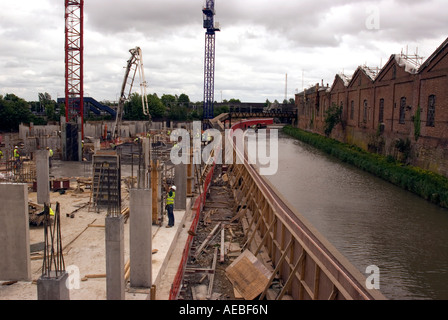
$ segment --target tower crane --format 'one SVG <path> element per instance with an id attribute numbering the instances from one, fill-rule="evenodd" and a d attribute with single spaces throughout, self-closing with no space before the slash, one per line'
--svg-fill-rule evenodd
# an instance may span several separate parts
<path id="1" fill-rule="evenodd" d="M 204 100 L 203 123 L 204 130 L 208 125 L 208 120 L 213 118 L 214 88 L 215 55 L 215 31 L 221 31 L 217 23 L 215 26 L 214 17 L 215 13 L 214 4 L 214 0 L 206 0 L 202 11 L 203 13 L 203 26 L 206 30 L 205 37 L 205 49 L 204 72 Z"/>
<path id="2" fill-rule="evenodd" d="M 142 51 L 140 47 L 135 47 L 137 48 L 130 49 L 131 57 L 127 62 L 126 69 L 121 89 L 121 92 L 118 104 L 117 112 L 113 131 L 112 140 L 117 140 L 119 136 L 122 119 L 123 111 L 125 102 L 129 100 L 132 90 L 137 72 L 138 72 L 140 83 L 142 102 L 143 114 L 149 117 L 149 123 L 151 120 L 151 116 L 149 112 L 146 90 L 147 83 L 146 82 L 144 73 Z M 127 86 L 129 87 L 127 90 Z"/>

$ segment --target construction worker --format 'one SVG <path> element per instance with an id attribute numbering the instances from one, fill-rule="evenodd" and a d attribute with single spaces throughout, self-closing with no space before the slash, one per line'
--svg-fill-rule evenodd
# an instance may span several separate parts
<path id="1" fill-rule="evenodd" d="M 17 169 L 20 165 L 20 154 L 18 148 L 18 146 L 16 146 L 14 147 L 13 156 L 15 164 L 15 168 Z"/>
<path id="2" fill-rule="evenodd" d="M 49 166 L 51 169 L 52 165 L 52 161 L 53 151 L 51 148 L 47 147 L 46 149 L 47 149 L 49 157 Z"/>
<path id="3" fill-rule="evenodd" d="M 3 154 L 2 150 L 0 150 L 0 160 L 2 160 L 4 155 Z"/>
<path id="4" fill-rule="evenodd" d="M 49 214 L 50 216 L 54 216 L 55 214 L 51 207 L 49 205 L 48 209 L 49 207 Z M 38 216 L 39 214 L 39 216 L 44 214 L 45 212 L 45 210 L 43 210 L 43 211 L 37 214 Z"/>
<path id="5" fill-rule="evenodd" d="M 166 227 L 166 228 L 170 228 L 174 226 L 174 212 L 173 214 L 174 206 L 174 202 L 175 196 L 176 186 L 172 185 L 168 193 L 166 204 L 168 219 L 168 224 Z"/>

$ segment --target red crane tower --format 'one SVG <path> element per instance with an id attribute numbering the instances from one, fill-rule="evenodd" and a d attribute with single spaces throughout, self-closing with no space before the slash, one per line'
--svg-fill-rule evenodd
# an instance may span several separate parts
<path id="1" fill-rule="evenodd" d="M 83 30 L 83 22 L 84 18 L 83 14 L 84 0 L 65 0 L 65 110 L 67 123 L 77 122 L 79 117 L 81 118 L 81 131 L 82 139 L 84 138 L 83 121 L 84 112 L 83 103 Z"/>

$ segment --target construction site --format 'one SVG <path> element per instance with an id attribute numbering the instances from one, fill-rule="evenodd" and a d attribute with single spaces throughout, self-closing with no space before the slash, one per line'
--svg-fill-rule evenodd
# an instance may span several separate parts
<path id="1" fill-rule="evenodd" d="M 58 271 L 68 275 L 69 299 L 110 299 L 107 278 L 108 273 L 106 255 L 117 249 L 107 241 L 106 219 L 116 218 L 121 226 L 120 250 L 116 253 L 121 271 L 116 269 L 118 280 L 122 285 L 113 289 L 120 299 L 169 299 L 172 284 L 176 276 L 187 236 L 194 233 L 190 228 L 194 218 L 198 224 L 196 213 L 203 205 L 197 203 L 207 175 L 214 182 L 208 191 L 208 197 L 216 198 L 219 208 L 203 206 L 202 211 L 207 213 L 199 228 L 207 228 L 215 221 L 230 221 L 232 216 L 229 208 L 233 207 L 235 202 L 217 193 L 228 188 L 219 169 L 212 172 L 210 166 L 174 165 L 169 161 L 169 154 L 173 143 L 169 141 L 168 130 L 152 130 L 151 138 L 130 139 L 115 148 L 95 150 L 95 143 L 85 142 L 82 162 L 62 161 L 58 147 L 51 160 L 51 168 L 47 149 L 31 151 L 31 156 L 21 156 L 21 168 L 14 168 L 14 160 L 8 160 L 2 168 L 2 195 L 8 195 L 3 209 L 11 213 L 13 217 L 2 216 L 4 253 L 10 256 L 1 265 L 2 280 L 0 288 L 0 299 L 14 299 L 34 300 L 39 298 L 38 288 L 40 279 L 55 276 L 54 281 L 60 278 Z M 175 224 L 173 228 L 165 228 L 168 221 L 165 208 L 167 190 L 173 185 L 178 186 L 175 201 Z M 236 223 L 231 229 L 230 224 L 225 226 L 229 240 L 231 234 L 239 234 Z M 202 248 L 204 254 L 213 248 L 219 239 L 214 239 Z M 10 145 L 23 145 L 23 140 L 11 138 Z M 52 208 L 56 215 L 49 215 L 45 208 Z M 197 263 L 206 263 L 206 256 L 203 260 L 196 256 Z M 206 231 L 197 229 L 198 239 Z M 224 293 L 226 298 L 234 298 L 230 294 Z M 37 137 L 31 136 L 26 138 L 35 141 Z M 138 261 L 131 263 L 133 255 Z M 229 251 L 231 243 L 225 243 Z M 147 148 L 151 139 L 152 148 Z M 138 221 L 137 214 L 143 215 Z M 218 233 L 225 231 L 223 226 Z M 21 150 L 24 155 L 25 145 Z M 107 245 L 112 246 L 108 252 Z M 134 278 L 131 270 L 135 270 Z"/>
<path id="2" fill-rule="evenodd" d="M 227 113 L 214 116 L 213 108 L 214 98 L 215 33 L 221 29 L 214 21 L 214 0 L 207 0 L 202 9 L 205 35 L 204 88 L 204 112 L 202 121 L 194 122 L 153 121 L 148 106 L 142 49 L 137 46 L 129 50 L 130 57 L 126 64 L 118 105 L 112 110 L 83 95 L 83 1 L 65 1 L 66 39 L 65 106 L 65 117 L 56 125 L 20 125 L 19 132 L 4 134 L 1 140 L 3 155 L 0 171 L 0 253 L 0 300 L 312 300 L 368 300 L 385 299 L 379 291 L 368 286 L 365 277 L 283 198 L 262 173 L 262 168 L 250 162 L 252 155 L 244 142 L 259 141 L 255 138 L 259 129 L 263 129 L 268 137 L 277 137 L 275 122 L 295 120 L 296 113 L 264 112 L 255 114 Z M 145 121 L 123 121 L 124 106 L 137 86 L 140 90 Z M 83 121 L 87 106 L 113 114 L 113 120 L 90 122 Z"/>

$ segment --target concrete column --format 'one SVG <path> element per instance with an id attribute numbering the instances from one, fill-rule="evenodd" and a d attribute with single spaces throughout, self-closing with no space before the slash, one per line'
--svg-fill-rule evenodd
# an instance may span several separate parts
<path id="1" fill-rule="evenodd" d="M 152 284 L 152 217 L 151 212 L 152 204 L 151 189 L 131 189 L 130 194 L 130 280 L 130 285 L 133 287 L 139 287 L 150 288 Z"/>
<path id="2" fill-rule="evenodd" d="M 123 216 L 119 215 L 118 217 L 112 217 L 108 216 L 105 218 L 106 248 L 106 272 L 107 300 L 125 300 L 125 289 L 124 266 L 124 223 Z"/>
<path id="3" fill-rule="evenodd" d="M 140 189 L 144 189 L 149 188 L 148 170 L 150 166 L 149 161 L 150 152 L 149 145 L 149 138 L 141 138 L 143 163 L 140 169 L 138 181 L 138 188 Z"/>
<path id="4" fill-rule="evenodd" d="M 58 272 L 58 277 L 54 276 L 55 277 L 47 277 L 41 276 L 37 281 L 38 300 L 70 300 L 69 293 L 69 288 L 67 284 L 68 276 L 68 272 L 62 272 L 59 274 Z"/>
<path id="5" fill-rule="evenodd" d="M 78 157 L 79 161 L 83 162 L 83 156 L 82 139 L 83 141 L 82 137 L 82 133 L 80 130 L 78 133 Z M 81 126 L 83 125 L 82 123 Z"/>
<path id="6" fill-rule="evenodd" d="M 142 144 L 144 160 L 144 167 L 146 171 L 150 166 L 150 150 L 151 146 L 150 139 L 146 137 L 147 138 L 142 138 Z"/>
<path id="7" fill-rule="evenodd" d="M 181 164 L 175 165 L 174 183 L 177 189 L 176 192 L 175 200 L 174 209 L 183 210 L 187 209 L 186 208 L 187 186 L 187 165 L 183 163 L 179 163 Z"/>
<path id="8" fill-rule="evenodd" d="M 93 141 L 94 149 L 94 153 L 95 153 L 101 149 L 101 140 L 99 139 L 94 139 Z"/>
<path id="9" fill-rule="evenodd" d="M 28 198 L 28 188 L 27 184 L 14 184 L 0 183 L 0 250 L 1 254 L 0 265 L 0 280 L 23 280 L 27 281 L 31 279 L 30 252 L 29 225 Z"/>
<path id="10" fill-rule="evenodd" d="M 45 150 L 36 150 L 36 164 L 37 186 L 37 202 L 40 204 L 46 204 L 44 203 L 50 204 L 49 176 L 49 158 L 48 151 L 44 149 Z"/>
<path id="11" fill-rule="evenodd" d="M 193 172 L 193 154 L 192 149 L 190 155 L 189 159 L 189 163 L 187 165 L 187 197 L 192 197 L 193 195 L 193 181 L 194 177 Z"/>

